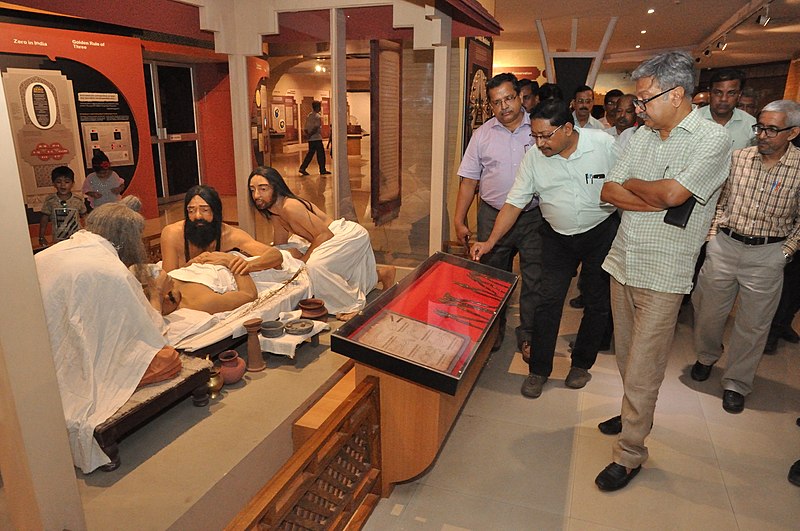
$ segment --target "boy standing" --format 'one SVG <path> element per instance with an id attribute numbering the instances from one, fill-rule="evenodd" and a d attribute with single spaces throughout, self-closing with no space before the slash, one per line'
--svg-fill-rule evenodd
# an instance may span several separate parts
<path id="1" fill-rule="evenodd" d="M 59 166 L 52 171 L 51 178 L 57 193 L 48 196 L 42 207 L 39 231 L 39 245 L 49 245 L 45 235 L 45 231 L 51 219 L 53 220 L 53 243 L 67 239 L 81 227 L 79 221 L 86 213 L 86 207 L 83 200 L 72 194 L 72 189 L 74 185 L 74 173 L 72 169 L 66 166 Z"/>

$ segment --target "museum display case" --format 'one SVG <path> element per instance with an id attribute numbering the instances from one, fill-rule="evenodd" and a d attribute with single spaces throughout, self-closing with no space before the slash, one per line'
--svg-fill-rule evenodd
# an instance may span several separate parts
<path id="1" fill-rule="evenodd" d="M 332 350 L 367 365 L 448 394 L 455 395 L 458 385 L 517 282 L 517 275 L 462 258 L 440 252 L 431 256 L 400 282 L 367 306 L 363 311 L 332 334 L 331 341 Z"/>

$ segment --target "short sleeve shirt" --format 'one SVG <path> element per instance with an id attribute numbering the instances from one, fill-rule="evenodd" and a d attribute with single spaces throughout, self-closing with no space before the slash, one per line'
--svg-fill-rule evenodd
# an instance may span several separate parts
<path id="1" fill-rule="evenodd" d="M 53 228 L 53 240 L 56 242 L 69 239 L 69 237 L 80 229 L 79 217 L 86 213 L 87 210 L 83 199 L 73 195 L 67 200 L 60 200 L 56 194 L 47 197 L 42 207 L 41 212 L 50 218 Z"/>
<path id="2" fill-rule="evenodd" d="M 569 236 L 583 233 L 598 225 L 616 210 L 614 206 L 600 201 L 600 195 L 605 179 L 615 162 L 614 139 L 603 131 L 585 129 L 576 132 L 579 136 L 575 151 L 566 159 L 559 154 L 547 157 L 538 149 L 529 150 L 521 164 L 513 186 L 505 202 L 522 209 L 535 196 L 539 196 L 539 204 L 543 216 L 556 232 Z"/>
<path id="3" fill-rule="evenodd" d="M 706 120 L 696 110 L 685 117 L 671 132 L 669 137 L 662 141 L 658 132 L 646 127 L 640 127 L 633 135 L 607 181 L 621 184 L 633 178 L 649 181 L 664 179 L 674 179 L 694 195 L 697 201 L 685 229 L 664 223 L 665 211 L 649 212 L 623 211 L 620 228 L 602 267 L 622 284 L 667 293 L 687 293 L 691 290 L 693 274 L 697 256 L 709 229 L 721 188 L 729 172 L 731 156 L 730 137 L 720 125 Z"/>
<path id="4" fill-rule="evenodd" d="M 734 108 L 732 118 L 723 126 L 731 138 L 733 150 L 741 149 L 753 145 L 755 140 L 755 136 L 752 130 L 752 126 L 757 123 L 756 118 L 738 108 Z M 697 111 L 706 120 L 713 121 L 710 110 L 710 106 L 700 107 Z"/>
<path id="5" fill-rule="evenodd" d="M 457 173 L 460 177 L 479 181 L 479 192 L 482 200 L 497 210 L 501 209 L 506 200 L 508 192 L 513 184 L 520 164 L 526 152 L 533 148 L 533 142 L 531 137 L 530 120 L 528 113 L 523 112 L 523 121 L 513 132 L 509 130 L 493 117 L 473 132 Z M 527 208 L 536 206 L 535 202 Z"/>

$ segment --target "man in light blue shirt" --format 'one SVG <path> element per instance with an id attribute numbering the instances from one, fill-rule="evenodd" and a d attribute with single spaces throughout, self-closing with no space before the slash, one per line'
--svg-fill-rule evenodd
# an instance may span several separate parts
<path id="1" fill-rule="evenodd" d="M 528 151 L 521 164 L 514 183 L 498 216 L 492 231 L 485 242 L 476 242 L 471 251 L 476 260 L 489 251 L 514 223 L 522 210 L 534 197 L 538 197 L 545 223 L 542 231 L 542 273 L 540 299 L 534 312 L 531 354 L 529 364 L 530 373 L 520 390 L 525 397 L 538 398 L 552 370 L 554 353 L 565 298 L 575 269 L 581 264 L 582 285 L 585 310 L 572 353 L 572 366 L 565 382 L 568 387 L 580 389 L 591 379 L 589 371 L 595 361 L 610 313 L 609 277 L 601 266 L 615 236 L 618 223 L 614 206 L 600 201 L 600 195 L 605 179 L 615 163 L 613 138 L 601 130 L 576 129 L 568 106 L 560 100 L 547 100 L 532 111 L 531 130 L 539 149 Z"/>
<path id="2" fill-rule="evenodd" d="M 721 69 L 713 73 L 709 83 L 710 102 L 708 106 L 698 108 L 697 112 L 704 118 L 722 125 L 731 137 L 733 151 L 754 145 L 755 137 L 751 127 L 756 123 L 756 118 L 737 108 L 738 103 L 745 83 L 745 73 L 737 69 Z"/>

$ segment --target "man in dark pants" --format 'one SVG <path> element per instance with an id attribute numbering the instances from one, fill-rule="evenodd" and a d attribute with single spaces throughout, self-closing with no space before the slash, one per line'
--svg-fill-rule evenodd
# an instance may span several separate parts
<path id="1" fill-rule="evenodd" d="M 566 103 L 559 100 L 549 100 L 538 105 L 531 113 L 531 136 L 536 140 L 538 149 L 529 151 L 521 163 L 514 183 L 487 239 L 475 243 L 471 249 L 473 259 L 478 259 L 492 250 L 496 243 L 514 223 L 525 205 L 538 196 L 545 223 L 542 232 L 542 271 L 540 300 L 535 309 L 529 375 L 522 386 L 521 393 L 528 398 L 538 398 L 552 370 L 554 354 L 564 302 L 575 268 L 581 263 L 586 306 L 572 354 L 572 366 L 564 383 L 575 390 L 584 387 L 591 377 L 588 371 L 594 364 L 610 312 L 609 275 L 600 268 L 615 236 L 618 224 L 613 205 L 601 202 L 600 195 L 605 177 L 614 165 L 614 139 L 603 131 L 575 128 L 574 119 Z"/>
<path id="2" fill-rule="evenodd" d="M 466 222 L 467 213 L 479 186 L 478 228 L 477 238 L 484 241 L 491 232 L 500 208 L 503 207 L 520 163 L 526 152 L 531 149 L 530 120 L 522 105 L 516 77 L 512 74 L 504 73 L 493 77 L 487 84 L 487 92 L 494 117 L 474 131 L 457 172 L 461 178 L 455 211 L 454 222 L 457 238 L 466 245 L 472 233 Z M 490 253 L 482 257 L 481 262 L 508 271 L 512 270 L 514 256 L 519 253 L 522 282 L 520 300 L 520 326 L 517 330 L 517 346 L 522 351 L 528 350 L 533 324 L 533 314 L 537 298 L 541 268 L 541 241 L 540 230 L 543 219 L 535 197 L 523 210 L 516 222 Z M 505 331 L 506 315 L 504 309 L 500 316 L 500 331 L 492 350 L 500 349 Z"/>
<path id="3" fill-rule="evenodd" d="M 764 349 L 764 354 L 773 354 L 777 351 L 778 341 L 782 339 L 790 343 L 800 343 L 800 337 L 792 327 L 792 322 L 796 313 L 800 308 L 800 260 L 794 260 L 784 268 L 784 281 L 779 305 L 772 322 L 766 345 Z"/>
<path id="4" fill-rule="evenodd" d="M 331 174 L 326 169 L 326 165 L 325 152 L 322 140 L 321 131 L 321 127 L 322 123 L 320 114 L 321 110 L 321 102 L 317 101 L 312 101 L 312 112 L 308 114 L 304 127 L 304 132 L 308 142 L 309 149 L 299 170 L 302 175 L 308 175 L 307 168 L 315 153 L 321 175 Z"/>

